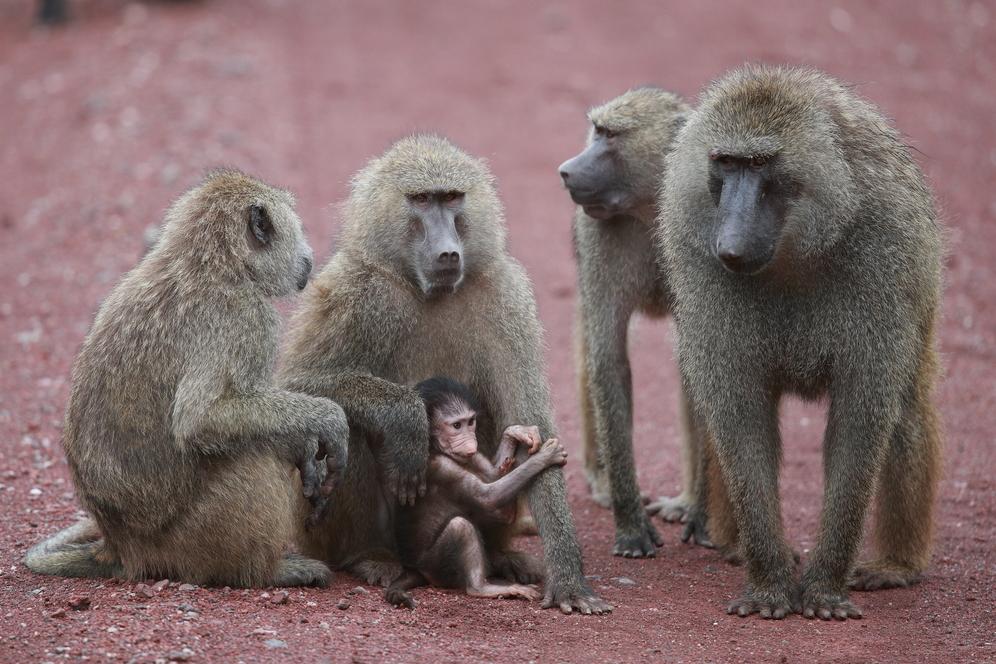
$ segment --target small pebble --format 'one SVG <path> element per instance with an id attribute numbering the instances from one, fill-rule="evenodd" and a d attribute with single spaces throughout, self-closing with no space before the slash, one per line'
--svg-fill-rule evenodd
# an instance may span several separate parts
<path id="1" fill-rule="evenodd" d="M 54 618 L 61 618 L 66 616 L 66 611 L 64 608 L 60 608 L 50 614 L 49 613 L 49 617 Z"/>
<path id="2" fill-rule="evenodd" d="M 289 595 L 286 591 L 279 591 L 274 593 L 270 600 L 271 604 L 276 604 L 278 605 L 287 603 Z"/>
<path id="3" fill-rule="evenodd" d="M 369 591 L 365 588 L 361 586 L 357 586 L 352 589 L 347 593 L 350 595 L 364 595 L 369 594 Z"/>
<path id="4" fill-rule="evenodd" d="M 613 579 L 617 584 L 627 586 L 634 586 L 638 584 L 635 581 L 627 577 L 618 577 Z"/>
<path id="5" fill-rule="evenodd" d="M 168 654 L 167 658 L 172 661 L 188 661 L 194 656 L 194 652 L 188 648 L 184 648 L 179 651 L 173 651 Z"/>
<path id="6" fill-rule="evenodd" d="M 342 610 L 346 610 L 350 607 L 350 603 L 347 599 L 342 599 L 336 605 L 338 609 Z"/>
<path id="7" fill-rule="evenodd" d="M 153 598 L 156 594 L 154 590 L 149 586 L 143 583 L 139 583 L 134 587 L 134 592 L 139 595 L 146 598 Z"/>
<path id="8" fill-rule="evenodd" d="M 152 587 L 157 593 L 168 587 L 170 583 L 169 579 L 164 579 L 155 583 Z"/>
<path id="9" fill-rule="evenodd" d="M 286 648 L 287 646 L 286 642 L 278 639 L 267 639 L 264 643 L 267 648 L 274 649 Z"/>
<path id="10" fill-rule="evenodd" d="M 84 595 L 74 595 L 69 600 L 68 604 L 71 609 L 79 611 L 88 610 L 91 605 L 91 597 Z"/>
<path id="11" fill-rule="evenodd" d="M 197 586 L 192 584 L 184 583 L 179 586 L 180 591 L 188 592 L 197 589 Z"/>

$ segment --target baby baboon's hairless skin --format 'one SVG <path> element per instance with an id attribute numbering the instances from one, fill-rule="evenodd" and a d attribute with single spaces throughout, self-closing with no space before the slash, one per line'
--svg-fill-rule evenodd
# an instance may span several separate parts
<path id="1" fill-rule="evenodd" d="M 507 425 L 534 424 L 544 439 L 556 437 L 541 350 L 541 333 L 530 283 L 522 267 L 506 252 L 503 214 L 490 173 L 484 164 L 437 136 L 417 135 L 399 141 L 357 175 L 347 204 L 340 248 L 305 293 L 305 303 L 294 318 L 283 376 L 285 386 L 331 398 L 342 404 L 351 425 L 350 463 L 341 486 L 334 492 L 321 526 L 310 530 L 308 551 L 373 581 L 387 584 L 400 573 L 393 538 L 393 501 L 383 497 L 377 477 L 405 504 L 413 503 L 424 490 L 429 444 L 429 427 L 425 407 L 412 385 L 432 375 L 447 375 L 467 385 L 480 400 L 484 417 L 476 430 L 484 454 L 492 455 Z M 593 593 L 583 576 L 581 556 L 560 468 L 547 468 L 535 480 L 529 490 L 529 503 L 543 541 L 548 575 L 545 605 L 599 614 L 612 608 Z M 516 576 L 517 557 L 507 557 L 508 576 Z"/>
<path id="2" fill-rule="evenodd" d="M 573 225 L 579 284 L 578 372 L 582 415 L 585 471 L 594 501 L 613 510 L 616 522 L 615 554 L 628 557 L 654 556 L 662 539 L 645 514 L 635 472 L 632 445 L 632 385 L 627 344 L 629 322 L 636 311 L 655 317 L 670 315 L 674 300 L 663 270 L 659 269 L 653 238 L 654 224 L 658 211 L 657 194 L 665 169 L 664 158 L 691 109 L 677 95 L 653 87 L 636 88 L 588 112 L 591 125 L 585 150 L 560 166 L 560 175 L 577 208 Z M 676 498 L 661 497 L 646 509 L 668 521 L 687 520 L 694 505 L 702 444 L 683 393 L 680 423 L 685 470 L 683 492 Z M 708 544 L 704 536 L 705 509 L 693 512 L 701 523 L 695 540 Z"/>
<path id="3" fill-rule="evenodd" d="M 942 237 L 931 196 L 908 148 L 878 110 L 826 75 L 810 70 L 745 65 L 709 86 L 669 156 L 659 225 L 663 256 L 676 297 L 679 365 L 687 388 L 714 441 L 747 565 L 748 585 L 744 595 L 729 606 L 730 613 L 779 618 L 796 609 L 808 617 L 844 619 L 861 615 L 848 598 L 848 587 L 867 589 L 907 585 L 919 579 L 928 562 L 935 494 L 940 470 L 940 435 L 931 397 L 937 368 L 934 333 L 941 290 Z M 778 483 L 781 448 L 778 429 L 778 402 L 787 391 L 812 399 L 827 395 L 830 402 L 824 445 L 825 496 L 818 540 L 799 583 L 781 524 Z M 865 512 L 877 487 L 876 535 L 879 558 L 854 568 Z"/>
<path id="4" fill-rule="evenodd" d="M 537 427 L 513 425 L 505 429 L 493 458 L 489 459 L 478 450 L 476 426 L 479 415 L 476 399 L 466 386 L 449 378 L 439 376 L 421 382 L 415 387 L 425 404 L 430 423 L 432 447 L 428 468 L 428 491 L 414 506 L 402 507 L 396 520 L 398 544 L 405 570 L 385 591 L 385 598 L 392 604 L 413 608 L 416 602 L 408 591 L 427 582 L 440 586 L 460 588 L 471 596 L 537 599 L 540 593 L 530 584 L 543 578 L 543 565 L 526 554 L 512 551 L 502 533 L 515 520 L 517 511 L 516 498 L 537 474 L 549 467 L 566 463 L 566 452 L 557 439 L 541 440 Z M 504 580 L 495 580 L 492 559 L 513 554 L 533 570 L 531 579 L 521 579 L 526 568 Z M 519 445 L 525 445 L 531 456 L 521 465 L 514 462 Z"/>
<path id="5" fill-rule="evenodd" d="M 313 262 L 290 195 L 234 170 L 216 171 L 174 203 L 167 214 L 162 239 L 104 300 L 75 364 L 64 434 L 65 450 L 81 502 L 93 517 L 58 534 L 29 551 L 25 564 L 36 572 L 69 576 L 167 577 L 192 583 L 243 586 L 326 584 L 332 574 L 324 563 L 286 552 L 296 533 L 297 504 L 302 488 L 295 466 L 300 470 L 308 497 L 330 491 L 345 461 L 348 430 L 343 410 L 327 399 L 275 389 L 271 383 L 279 319 L 270 300 L 304 288 Z"/>

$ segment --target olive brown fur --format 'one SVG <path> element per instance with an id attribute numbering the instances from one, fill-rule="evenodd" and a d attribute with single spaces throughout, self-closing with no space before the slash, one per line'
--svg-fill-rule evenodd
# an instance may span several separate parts
<path id="1" fill-rule="evenodd" d="M 25 563 L 35 572 L 67 576 L 112 576 L 131 579 L 166 578 L 199 584 L 242 586 L 326 584 L 332 574 L 324 563 L 291 553 L 302 489 L 295 466 L 314 479 L 319 448 L 341 466 L 348 434 L 343 411 L 327 399 L 275 389 L 272 384 L 279 318 L 271 300 L 302 288 L 311 268 L 311 255 L 289 194 L 232 169 L 213 172 L 169 207 L 161 239 L 121 281 L 102 304 L 74 366 L 71 393 L 65 419 L 64 446 L 79 499 L 91 516 L 30 550 Z"/>
<path id="2" fill-rule="evenodd" d="M 303 305 L 293 320 L 282 380 L 289 388 L 335 399 L 345 409 L 351 428 L 349 467 L 341 487 L 331 496 L 325 520 L 309 534 L 308 552 L 386 586 L 400 571 L 393 539 L 394 497 L 409 505 L 425 490 L 425 473 L 430 443 L 426 408 L 412 386 L 427 377 L 444 374 L 464 383 L 477 395 L 483 411 L 476 430 L 483 453 L 492 454 L 504 428 L 513 424 L 536 425 L 545 440 L 556 435 L 542 355 L 542 335 L 530 283 L 521 265 L 506 252 L 504 214 L 487 166 L 437 135 L 416 135 L 400 140 L 358 173 L 343 211 L 345 217 L 339 248 L 305 293 Z M 529 492 L 529 503 L 541 534 L 548 573 L 545 603 L 566 611 L 603 612 L 611 608 L 594 594 L 583 577 L 581 556 L 561 470 L 552 467 L 537 477 Z M 511 556 L 496 562 L 499 574 L 533 576 L 521 559 Z"/>
<path id="3" fill-rule="evenodd" d="M 936 490 L 941 468 L 941 442 L 932 394 L 938 368 L 935 336 L 942 282 L 942 233 L 924 177 L 894 127 L 870 104 L 828 76 L 812 70 L 749 65 L 732 71 L 708 87 L 669 155 L 659 223 L 662 258 L 676 297 L 677 349 L 683 381 L 715 444 L 747 567 L 747 590 L 727 609 L 734 614 L 779 618 L 794 610 L 810 617 L 842 619 L 861 616 L 847 590 L 903 586 L 918 581 L 928 564 Z M 829 397 L 828 423 L 823 446 L 824 502 L 817 542 L 799 579 L 783 532 L 778 487 L 781 450 L 777 405 L 787 392 L 809 399 Z M 876 494 L 874 535 L 878 558 L 856 564 L 865 513 Z"/>
<path id="4" fill-rule="evenodd" d="M 663 541 L 645 513 L 636 477 L 632 439 L 632 382 L 627 343 L 629 323 L 636 312 L 656 318 L 669 316 L 674 299 L 663 270 L 659 269 L 653 236 L 658 209 L 657 193 L 665 171 L 665 156 L 692 109 L 679 96 L 658 88 L 642 87 L 627 92 L 589 111 L 590 126 L 585 151 L 560 166 L 564 184 L 578 205 L 573 226 L 575 251 L 578 265 L 578 302 L 577 359 L 582 419 L 585 471 L 594 501 L 613 510 L 616 523 L 615 554 L 630 557 L 652 556 Z M 684 463 L 683 492 L 675 498 L 661 497 L 647 508 L 670 522 L 686 518 L 694 503 L 701 445 L 683 393 L 679 421 Z"/>

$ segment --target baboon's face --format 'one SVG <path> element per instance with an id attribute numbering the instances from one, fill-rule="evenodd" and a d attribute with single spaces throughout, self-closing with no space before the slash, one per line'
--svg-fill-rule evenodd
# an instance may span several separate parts
<path id="1" fill-rule="evenodd" d="M 638 192 L 634 191 L 631 180 L 627 176 L 628 172 L 626 147 L 628 137 L 623 132 L 597 122 L 592 127 L 589 143 L 583 152 L 563 163 L 559 168 L 561 177 L 573 201 L 582 207 L 586 214 L 596 219 L 607 219 L 630 211 L 641 202 Z"/>
<path id="2" fill-rule="evenodd" d="M 476 434 L 477 414 L 471 407 L 459 400 L 455 400 L 441 408 L 433 414 L 431 424 L 433 441 L 440 451 L 461 464 L 467 463 L 477 453 L 478 445 Z"/>
<path id="3" fill-rule="evenodd" d="M 464 223 L 463 214 L 465 202 L 465 192 L 451 190 L 408 193 L 405 197 L 409 226 L 409 260 L 418 284 L 426 295 L 436 296 L 454 292 L 463 281 L 465 268 L 464 245 L 462 237 Z"/>
<path id="4" fill-rule="evenodd" d="M 745 155 L 719 149 L 709 151 L 709 189 L 717 211 L 717 220 L 712 252 L 731 273 L 754 274 L 764 269 L 772 260 L 786 220 L 787 203 L 793 195 L 792 180 L 781 170 L 778 154 Z"/>
<path id="5" fill-rule="evenodd" d="M 271 201 L 250 204 L 245 214 L 246 240 L 250 249 L 247 259 L 247 266 L 250 277 L 267 294 L 273 296 L 283 296 L 305 287 L 313 265 L 312 251 L 304 236 L 300 221 L 291 206 L 282 201 Z"/>

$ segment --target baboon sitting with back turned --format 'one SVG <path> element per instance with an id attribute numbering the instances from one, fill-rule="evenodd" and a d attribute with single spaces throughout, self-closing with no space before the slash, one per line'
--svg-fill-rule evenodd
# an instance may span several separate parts
<path id="1" fill-rule="evenodd" d="M 305 294 L 305 304 L 294 317 L 282 380 L 289 388 L 332 398 L 342 405 L 351 424 L 350 464 L 321 524 L 309 531 L 307 551 L 374 581 L 387 584 L 400 573 L 394 542 L 393 503 L 381 491 L 382 482 L 407 505 L 425 491 L 425 472 L 430 443 L 428 419 L 423 401 L 411 386 L 428 376 L 446 375 L 466 385 L 479 398 L 482 416 L 476 430 L 483 454 L 492 455 L 505 430 L 512 425 L 536 425 L 543 440 L 556 436 L 541 352 L 541 330 L 530 285 L 523 268 L 506 252 L 503 212 L 487 166 L 438 136 L 416 135 L 397 142 L 384 155 L 371 161 L 355 178 L 345 207 L 341 246 Z M 602 613 L 612 608 L 592 592 L 583 575 L 581 557 L 561 469 L 549 467 L 535 478 L 527 496 L 543 542 L 547 569 L 544 604 L 567 612 Z M 537 560 L 498 546 L 489 560 L 497 575 L 526 584 L 543 574 Z"/>
<path id="2" fill-rule="evenodd" d="M 941 235 L 932 200 L 921 173 L 896 131 L 873 106 L 830 78 L 812 70 L 747 66 L 726 75 L 703 93 L 700 105 L 669 154 L 660 221 L 660 241 L 677 300 L 678 356 L 683 379 L 712 436 L 732 504 L 748 575 L 747 590 L 727 611 L 779 619 L 794 609 L 809 617 L 845 619 L 862 615 L 848 597 L 848 586 L 863 589 L 903 586 L 917 581 L 928 563 L 933 510 L 940 465 L 940 437 L 931 395 L 937 366 L 934 332 L 941 287 Z M 824 503 L 817 543 L 799 582 L 782 528 L 778 489 L 781 450 L 777 404 L 787 391 L 811 399 L 828 394 L 830 402 L 824 445 Z M 877 486 L 876 533 L 879 559 L 854 567 L 866 509 Z"/>
<path id="3" fill-rule="evenodd" d="M 654 87 L 636 88 L 588 112 L 590 127 L 586 149 L 559 167 L 563 183 L 578 206 L 573 225 L 579 284 L 578 374 L 581 403 L 585 471 L 594 501 L 613 510 L 616 523 L 615 554 L 630 557 L 652 556 L 663 541 L 645 513 L 636 477 L 632 444 L 632 384 L 627 344 L 629 322 L 637 311 L 656 318 L 670 315 L 674 299 L 663 270 L 659 269 L 653 236 L 659 184 L 664 174 L 664 159 L 678 130 L 686 120 L 691 108 L 674 94 Z M 694 503 L 701 445 L 683 393 L 680 421 L 684 463 L 683 492 L 676 498 L 661 497 L 646 509 L 670 522 L 685 519 Z"/>
<path id="4" fill-rule="evenodd" d="M 295 477 L 299 468 L 306 497 L 330 491 L 344 464 L 348 431 L 343 410 L 327 399 L 283 391 L 270 386 L 279 319 L 271 300 L 304 288 L 313 262 L 290 195 L 232 169 L 214 172 L 170 207 L 161 239 L 103 302 L 76 362 L 65 421 L 64 444 L 77 493 L 91 517 L 29 550 L 25 564 L 35 572 L 67 576 L 111 576 L 134 579 L 167 577 L 192 583 L 237 586 L 326 585 L 332 573 L 324 563 L 285 551 L 296 534 L 294 521 L 302 485 Z"/>

